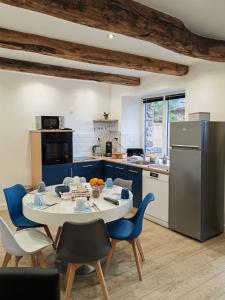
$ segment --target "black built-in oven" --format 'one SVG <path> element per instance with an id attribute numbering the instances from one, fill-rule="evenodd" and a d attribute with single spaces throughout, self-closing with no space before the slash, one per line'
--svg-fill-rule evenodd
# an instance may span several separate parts
<path id="1" fill-rule="evenodd" d="M 42 139 L 42 164 L 45 165 L 53 164 L 72 163 L 73 155 L 73 133 L 71 132 L 43 132 L 41 133 Z"/>

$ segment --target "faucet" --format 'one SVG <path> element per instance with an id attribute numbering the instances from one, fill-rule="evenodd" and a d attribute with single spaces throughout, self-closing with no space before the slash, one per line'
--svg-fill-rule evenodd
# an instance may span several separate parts
<path id="1" fill-rule="evenodd" d="M 144 163 L 146 160 L 146 153 L 142 153 L 144 154 L 141 154 L 141 158 L 142 156 Z"/>

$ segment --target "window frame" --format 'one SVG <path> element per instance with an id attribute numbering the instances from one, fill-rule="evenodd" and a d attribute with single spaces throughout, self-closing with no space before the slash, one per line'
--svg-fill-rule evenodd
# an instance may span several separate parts
<path id="1" fill-rule="evenodd" d="M 169 102 L 170 100 L 165 98 L 173 95 L 184 94 L 184 98 L 186 98 L 185 95 L 185 91 L 180 91 L 178 92 L 174 92 L 169 94 L 167 93 L 159 96 L 153 97 L 155 96 L 148 97 L 144 97 L 146 98 L 142 99 L 143 103 L 144 103 L 144 152 L 146 153 L 146 104 L 148 103 L 145 103 L 143 102 L 146 101 L 144 100 L 150 98 L 158 98 L 162 97 L 162 100 L 158 100 L 163 102 L 162 125 L 163 125 L 162 132 L 163 130 L 162 141 L 162 152 L 160 153 L 153 153 L 159 155 L 161 155 L 159 156 L 166 154 L 168 157 L 169 155 L 169 139 L 168 141 L 169 135 L 169 128 L 168 124 L 169 120 Z"/>

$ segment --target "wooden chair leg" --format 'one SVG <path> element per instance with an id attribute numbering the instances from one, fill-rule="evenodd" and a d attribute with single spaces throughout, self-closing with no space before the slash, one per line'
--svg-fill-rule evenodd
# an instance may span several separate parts
<path id="1" fill-rule="evenodd" d="M 96 271 L 98 278 L 99 281 L 103 292 L 104 298 L 105 300 L 109 300 L 110 299 L 109 296 L 105 281 L 101 266 L 99 259 L 98 261 L 94 262 L 93 261 L 93 265 L 96 269 Z"/>
<path id="2" fill-rule="evenodd" d="M 12 256 L 11 254 L 7 253 L 6 252 L 2 265 L 2 267 L 7 267 L 8 264 Z"/>
<path id="3" fill-rule="evenodd" d="M 138 253 L 136 241 L 135 239 L 131 241 L 132 246 L 134 254 L 135 259 L 138 272 L 140 282 L 141 281 L 143 280 L 142 275 L 141 267 L 139 258 Z"/>
<path id="4" fill-rule="evenodd" d="M 46 268 L 47 267 L 46 262 L 41 251 L 37 253 L 36 252 L 37 261 L 39 265 L 43 268 Z"/>
<path id="5" fill-rule="evenodd" d="M 37 263 L 35 254 L 32 254 L 30 255 L 31 259 L 32 267 L 36 267 Z"/>
<path id="6" fill-rule="evenodd" d="M 64 298 L 64 300 L 69 300 L 71 296 L 73 284 L 74 283 L 74 279 L 76 270 L 77 269 L 79 265 L 78 264 L 70 263 L 69 263 L 67 268 L 66 283 L 66 290 Z"/>
<path id="7" fill-rule="evenodd" d="M 15 256 L 15 267 L 18 267 L 20 259 L 23 257 L 21 256 Z"/>
<path id="8" fill-rule="evenodd" d="M 56 248 L 56 246 L 50 231 L 47 225 L 46 226 L 45 224 L 44 229 L 48 237 L 52 240 L 53 244 L 52 244 L 54 251 Z"/>
<path id="9" fill-rule="evenodd" d="M 55 239 L 55 244 L 57 248 L 59 240 L 59 239 L 61 235 L 62 227 L 58 227 L 57 233 Z"/>
<path id="10" fill-rule="evenodd" d="M 109 267 L 113 254 L 113 252 L 114 252 L 117 241 L 117 240 L 112 239 L 111 242 L 111 248 L 106 260 L 105 265 L 103 271 L 105 277 L 108 271 Z"/>
<path id="11" fill-rule="evenodd" d="M 144 263 L 145 259 L 141 244 L 140 245 L 140 241 L 137 237 L 136 241 L 138 250 L 140 254 L 141 258 Z"/>

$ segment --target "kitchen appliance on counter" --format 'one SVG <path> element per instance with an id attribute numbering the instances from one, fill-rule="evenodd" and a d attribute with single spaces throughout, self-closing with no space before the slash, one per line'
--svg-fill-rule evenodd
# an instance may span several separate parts
<path id="1" fill-rule="evenodd" d="M 143 148 L 127 148 L 127 157 L 136 156 L 140 156 L 144 154 Z"/>
<path id="2" fill-rule="evenodd" d="M 54 129 L 55 130 L 60 129 L 64 129 L 65 127 L 65 121 L 63 116 L 36 116 L 36 129 L 39 130 L 50 130 Z"/>
<path id="3" fill-rule="evenodd" d="M 42 164 L 45 165 L 55 164 L 68 163 L 72 163 L 73 161 L 73 133 L 72 131 L 70 132 L 42 132 L 41 135 L 42 158 Z"/>
<path id="4" fill-rule="evenodd" d="M 92 148 L 92 152 L 93 156 L 97 157 L 96 156 L 98 157 L 101 156 L 101 146 L 99 145 L 93 145 Z"/>
<path id="5" fill-rule="evenodd" d="M 145 213 L 145 218 L 146 218 L 156 223 L 168 228 L 168 215 L 169 211 L 168 207 L 169 203 L 169 175 L 162 174 L 154 171 L 145 171 L 144 169 L 142 176 L 142 192 L 143 196 L 147 195 L 150 192 L 154 194 L 155 198 L 156 201 L 152 201 L 151 205 L 147 206 Z"/>
<path id="6" fill-rule="evenodd" d="M 106 155 L 105 153 L 106 157 L 112 157 L 112 142 L 111 141 L 107 141 L 106 144 Z"/>
<path id="7" fill-rule="evenodd" d="M 197 122 L 181 122 L 171 123 L 170 136 L 170 144 L 171 148 L 170 155 L 170 169 L 169 192 L 169 228 L 183 234 L 198 240 L 204 241 L 224 231 L 224 174 L 225 136 L 225 122 L 195 121 Z"/>

